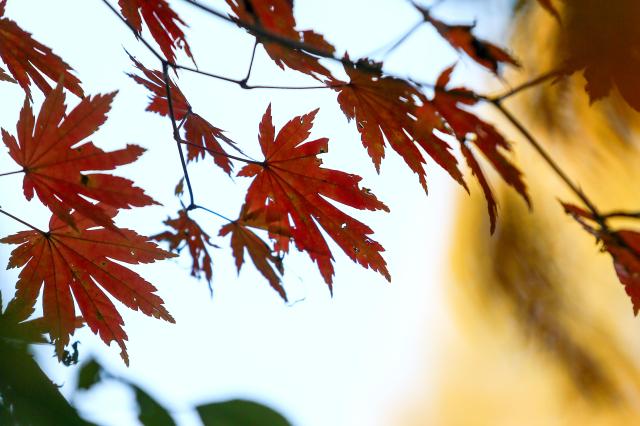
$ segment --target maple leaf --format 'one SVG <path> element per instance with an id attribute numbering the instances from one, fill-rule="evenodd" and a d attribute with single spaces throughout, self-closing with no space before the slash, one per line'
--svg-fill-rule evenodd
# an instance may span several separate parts
<path id="1" fill-rule="evenodd" d="M 35 309 L 27 310 L 27 315 L 22 315 L 23 311 L 17 316 L 13 308 L 17 303 L 15 298 L 8 303 L 7 307 L 3 312 L 2 305 L 2 296 L 0 293 L 0 341 L 4 339 L 10 339 L 16 341 L 21 341 L 27 343 L 46 343 L 49 341 L 43 336 L 48 331 L 42 317 L 30 320 L 27 318 L 32 314 Z M 77 324 L 79 328 L 83 323 L 81 317 Z"/>
<path id="2" fill-rule="evenodd" d="M 235 259 L 238 272 L 239 273 L 244 262 L 244 252 L 246 250 L 255 266 L 268 281 L 270 285 L 280 296 L 285 302 L 288 301 L 286 293 L 281 283 L 280 275 L 284 274 L 284 269 L 281 257 L 277 256 L 267 243 L 266 243 L 248 227 L 266 227 L 254 218 L 251 218 L 246 215 L 246 210 L 244 207 L 241 213 L 239 219 L 222 227 L 219 233 L 220 237 L 231 233 L 231 247 Z"/>
<path id="3" fill-rule="evenodd" d="M 323 36 L 310 30 L 300 31 L 296 29 L 296 22 L 293 13 L 293 0 L 226 0 L 234 15 L 234 19 L 247 24 L 259 26 L 270 33 L 283 37 L 297 43 L 305 45 L 327 54 L 335 53 L 335 48 L 325 40 Z M 285 46 L 249 31 L 262 43 L 267 53 L 282 70 L 286 66 L 292 69 L 309 75 L 321 81 L 322 77 L 331 78 L 331 72 L 320 64 L 317 58 L 300 48 Z"/>
<path id="4" fill-rule="evenodd" d="M 193 113 L 186 118 L 184 125 L 185 133 L 185 138 L 187 146 L 187 161 L 192 161 L 201 158 L 205 158 L 207 153 L 213 157 L 214 162 L 228 174 L 232 172 L 232 164 L 220 142 L 222 142 L 237 150 L 235 146 L 235 142 L 225 136 L 222 130 L 212 125 L 198 114 Z"/>
<path id="5" fill-rule="evenodd" d="M 211 155 L 215 163 L 229 175 L 232 170 L 232 163 L 222 145 L 223 143 L 242 154 L 242 152 L 231 139 L 224 135 L 224 131 L 214 126 L 201 116 L 193 112 L 186 98 L 177 85 L 169 78 L 169 85 L 174 115 L 174 120 L 183 121 L 184 137 L 183 144 L 187 145 L 187 161 L 193 161 L 205 157 L 207 153 Z M 150 101 L 146 111 L 154 112 L 164 116 L 170 116 L 166 86 L 163 73 L 157 70 L 149 70 L 133 57 L 129 55 L 134 64 L 144 75 L 146 79 L 134 74 L 127 74 L 135 81 L 144 86 L 151 92 Z"/>
<path id="6" fill-rule="evenodd" d="M 69 225 L 75 226 L 69 210 L 73 209 L 80 215 L 90 218 L 102 226 L 113 227 L 113 222 L 101 207 L 85 199 L 87 197 L 116 208 L 126 208 L 156 204 L 143 190 L 134 186 L 130 180 L 109 174 L 93 173 L 83 174 L 84 171 L 111 170 L 134 161 L 145 151 L 135 144 L 116 151 L 106 152 L 97 147 L 91 142 L 80 143 L 95 132 L 106 121 L 108 112 L 116 93 L 85 98 L 70 112 L 66 115 L 65 97 L 61 83 L 45 98 L 36 121 L 29 101 L 25 100 L 17 126 L 18 141 L 3 128 L 2 137 L 12 158 L 22 167 L 25 174 L 23 182 L 24 195 L 29 201 L 36 194 L 43 204 Z"/>
<path id="7" fill-rule="evenodd" d="M 55 81 L 61 81 L 65 88 L 74 94 L 80 97 L 84 96 L 79 79 L 70 73 L 71 67 L 67 64 L 49 48 L 33 39 L 30 33 L 24 31 L 13 21 L 5 17 L 6 0 L 0 0 L 0 57 L 6 65 L 13 78 L 10 77 L 0 68 L 0 80 L 4 81 L 17 82 L 31 99 L 30 85 L 32 81 L 46 96 L 53 90 L 45 77 Z"/>
<path id="8" fill-rule="evenodd" d="M 525 183 L 522 178 L 522 174 L 503 154 L 511 150 L 510 144 L 506 140 L 493 126 L 483 121 L 473 114 L 461 108 L 460 105 L 474 105 L 476 101 L 473 93 L 464 88 L 457 88 L 446 91 L 445 90 L 455 66 L 451 66 L 440 75 L 436 83 L 437 89 L 433 100 L 433 104 L 452 130 L 455 137 L 460 141 L 462 152 L 470 168 L 480 183 L 487 201 L 490 220 L 490 231 L 494 233 L 497 214 L 497 206 L 488 182 L 470 146 L 475 146 L 491 164 L 505 182 L 514 188 L 530 206 L 530 201 Z"/>
<path id="9" fill-rule="evenodd" d="M 5 81 L 13 83 L 17 83 L 15 79 L 14 79 L 5 72 L 1 67 L 0 70 L 0 81 Z"/>
<path id="10" fill-rule="evenodd" d="M 590 222 L 597 222 L 593 214 L 581 208 L 571 204 L 562 203 L 566 213 L 570 215 L 583 226 L 583 228 L 597 238 L 603 245 L 605 250 L 612 256 L 615 270 L 619 280 L 624 286 L 626 292 L 632 301 L 634 314 L 637 316 L 640 309 L 640 233 L 635 231 L 627 230 L 612 230 L 594 227 Z"/>
<path id="11" fill-rule="evenodd" d="M 205 232 L 201 228 L 194 220 L 189 217 L 185 210 L 180 210 L 176 219 L 169 218 L 163 223 L 176 231 L 165 231 L 149 238 L 158 241 L 165 241 L 169 243 L 169 249 L 172 251 L 180 250 L 183 244 L 187 247 L 192 258 L 192 264 L 191 275 L 199 279 L 202 272 L 210 285 L 212 278 L 212 259 L 207 250 L 207 245 L 211 247 L 217 247 L 210 240 L 210 236 Z"/>
<path id="12" fill-rule="evenodd" d="M 52 215 L 47 234 L 36 231 L 25 231 L 0 239 L 1 243 L 20 245 L 11 252 L 8 268 L 22 268 L 16 287 L 16 302 L 12 311 L 31 310 L 43 286 L 43 318 L 60 359 L 76 327 L 74 300 L 87 324 L 94 333 L 99 335 L 106 344 L 114 341 L 121 347 L 121 356 L 128 365 L 128 359 L 125 343 L 127 336 L 123 328 L 124 321 L 107 295 L 105 291 L 130 308 L 173 323 L 173 319 L 164 306 L 161 298 L 155 294 L 156 288 L 138 275 L 115 261 L 131 264 L 149 263 L 176 256 L 158 248 L 155 244 L 131 230 L 119 228 L 115 231 L 74 211 L 72 215 L 76 230 L 63 222 L 56 216 Z M 111 219 L 116 215 L 117 209 L 106 206 L 100 206 Z"/>
<path id="13" fill-rule="evenodd" d="M 565 17 L 561 44 L 565 49 L 565 71 L 569 74 L 582 70 L 587 83 L 586 90 L 592 103 L 604 98 L 615 87 L 626 102 L 635 110 L 640 111 L 640 87 L 637 76 L 640 71 L 640 27 L 632 17 L 640 15 L 640 2 L 633 0 L 619 0 L 615 2 L 603 2 L 599 0 L 591 0 L 577 1 L 565 1 Z"/>
<path id="14" fill-rule="evenodd" d="M 316 156 L 328 151 L 328 139 L 323 138 L 307 142 L 317 109 L 305 115 L 292 118 L 276 135 L 269 105 L 260 124 L 259 141 L 265 160 L 261 163 L 247 165 L 239 172 L 239 176 L 254 177 L 245 199 L 245 217 L 260 220 L 269 231 L 271 237 L 277 239 L 276 250 L 288 251 L 289 239 L 277 236 L 290 235 L 298 249 L 306 252 L 317 265 L 326 283 L 331 287 L 333 273 L 332 254 L 319 228 L 323 229 L 351 259 L 364 267 L 373 269 L 391 280 L 382 255 L 383 247 L 368 237 L 373 232 L 369 227 L 344 213 L 330 203 L 327 199 L 361 210 L 389 210 L 370 191 L 359 187 L 360 176 L 321 167 L 321 160 Z"/>
<path id="15" fill-rule="evenodd" d="M 419 6 L 419 4 L 414 6 L 422 13 L 424 20 L 432 25 L 445 40 L 453 47 L 464 52 L 476 62 L 496 74 L 498 74 L 499 65 L 503 63 L 512 65 L 516 67 L 521 66 L 516 59 L 515 59 L 503 49 L 487 41 L 477 38 L 472 32 L 476 25 L 449 25 L 431 16 L 429 10 Z"/>
<path id="16" fill-rule="evenodd" d="M 163 72 L 158 70 L 152 70 L 148 69 L 134 57 L 128 54 L 137 69 L 143 73 L 146 79 L 132 73 L 127 73 L 127 75 L 139 84 L 147 88 L 152 94 L 149 96 L 150 102 L 146 109 L 148 111 L 157 113 L 163 116 L 169 116 L 170 112 L 169 109 L 166 85 Z M 170 78 L 168 81 L 169 89 L 171 94 L 172 106 L 175 120 L 180 121 L 184 119 L 186 115 L 190 114 L 191 108 L 186 98 L 179 88 Z"/>
<path id="17" fill-rule="evenodd" d="M 192 54 L 184 33 L 180 26 L 186 26 L 185 23 L 169 5 L 166 0 L 119 0 L 119 4 L 123 16 L 135 31 L 137 36 L 141 35 L 142 27 L 142 21 L 144 20 L 152 36 L 169 62 L 175 63 L 177 49 L 183 49 L 187 56 L 193 60 Z"/>
<path id="18" fill-rule="evenodd" d="M 425 151 L 459 183 L 466 188 L 462 175 L 457 165 L 457 161 L 450 151 L 450 146 L 433 131 L 444 129 L 436 111 L 416 88 L 405 81 L 373 71 L 376 66 L 381 69 L 381 64 L 360 59 L 353 67 L 345 63 L 344 68 L 350 79 L 349 83 L 336 81 L 334 90 L 338 92 L 338 102 L 347 119 L 355 121 L 363 144 L 379 173 L 381 162 L 385 155 L 385 140 L 398 153 L 413 172 L 417 174 L 422 187 L 427 191 L 426 174 L 424 167 L 426 161 L 419 147 Z M 422 107 L 416 100 L 423 102 Z"/>

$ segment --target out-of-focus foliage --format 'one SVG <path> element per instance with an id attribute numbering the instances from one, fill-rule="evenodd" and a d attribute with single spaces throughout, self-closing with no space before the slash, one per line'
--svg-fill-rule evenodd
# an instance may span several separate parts
<path id="1" fill-rule="evenodd" d="M 578 227 L 573 228 L 554 194 L 565 200 L 575 200 L 571 194 L 558 192 L 559 182 L 531 149 L 517 143 L 517 156 L 529 183 L 534 211 L 532 215 L 501 183 L 495 190 L 501 217 L 493 238 L 485 232 L 487 220 L 480 197 L 461 200 L 455 242 L 451 248 L 454 265 L 454 286 L 450 292 L 456 319 L 456 331 L 443 354 L 435 400 L 428 406 L 422 406 L 403 419 L 403 424 L 476 424 L 485 425 L 540 424 L 637 424 L 640 420 L 640 350 L 637 321 L 630 313 L 624 288 L 611 275 L 611 258 L 598 253 L 595 240 Z M 513 51 L 518 53 L 524 70 L 507 78 L 525 81 L 567 65 L 567 48 L 581 42 L 587 51 L 596 37 L 615 41 L 598 72 L 611 74 L 610 96 L 596 101 L 593 91 L 585 92 L 585 85 L 594 85 L 592 63 L 568 78 L 533 88 L 507 101 L 510 109 L 543 141 L 547 149 L 602 210 L 636 210 L 640 197 L 639 138 L 640 116 L 615 78 L 615 69 L 634 69 L 634 62 L 614 55 L 623 48 L 620 36 L 638 24 L 636 14 L 618 14 L 626 4 L 628 12 L 638 7 L 635 1 L 600 2 L 554 1 L 563 24 L 532 0 L 522 2 L 513 20 Z M 633 229 L 634 222 L 610 221 L 615 230 L 624 224 Z M 577 18 L 586 20 L 578 26 Z"/>
<path id="2" fill-rule="evenodd" d="M 74 426 L 89 426 L 93 424 L 82 418 L 76 409 L 62 396 L 57 385 L 48 378 L 27 350 L 30 343 L 46 343 L 41 319 L 24 322 L 16 322 L 8 312 L 0 312 L 0 425 L 41 426 L 57 425 Z M 212 425 L 221 426 L 251 425 L 258 426 L 286 426 L 290 424 L 282 415 L 267 407 L 251 401 L 232 400 L 199 405 L 196 409 L 204 426 Z M 78 377 L 77 390 L 87 391 L 106 380 L 115 380 L 133 390 L 138 408 L 138 419 L 143 426 L 172 426 L 176 424 L 169 410 L 143 389 L 123 378 L 116 377 L 108 373 L 96 360 L 90 360 L 81 367 Z M 74 344 L 74 354 L 66 354 L 65 359 L 72 363 L 77 362 L 78 352 Z M 2 306 L 2 301 L 0 296 L 0 311 Z"/>
<path id="3" fill-rule="evenodd" d="M 265 426 L 290 426 L 290 424 L 283 416 L 269 408 L 251 401 L 241 400 L 232 400 L 224 402 L 199 405 L 196 409 L 201 419 L 205 425 L 226 426 L 246 425 Z"/>
<path id="4" fill-rule="evenodd" d="M 19 321 L 8 311 L 2 312 L 2 299 L 0 295 L 0 425 L 49 425 L 53 419 L 63 425 L 84 425 L 88 424 L 79 417 L 76 411 L 64 398 L 55 384 L 50 381 L 28 351 L 28 345 L 32 343 L 46 343 L 44 336 L 45 329 L 41 318 L 29 321 Z"/>

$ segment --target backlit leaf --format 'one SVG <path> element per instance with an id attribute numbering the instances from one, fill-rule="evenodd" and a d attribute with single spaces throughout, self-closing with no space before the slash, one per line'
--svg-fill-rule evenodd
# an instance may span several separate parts
<path id="1" fill-rule="evenodd" d="M 20 245 L 12 251 L 8 268 L 22 268 L 17 284 L 15 312 L 24 309 L 31 310 L 43 286 L 43 318 L 60 359 L 76 327 L 75 302 L 90 329 L 101 337 L 107 345 L 113 340 L 120 346 L 122 359 L 128 363 L 125 343 L 127 336 L 123 328 L 124 321 L 107 295 L 105 291 L 128 307 L 169 322 L 175 322 L 164 306 L 161 298 L 155 294 L 156 288 L 138 275 L 115 261 L 131 264 L 149 263 L 175 256 L 160 249 L 152 242 L 130 230 L 105 228 L 99 223 L 77 213 L 72 213 L 72 221 L 76 226 L 75 230 L 53 214 L 46 235 L 36 231 L 23 231 L 0 240 L 3 243 Z M 103 207 L 103 211 L 112 219 L 116 213 L 116 209 Z"/>
<path id="2" fill-rule="evenodd" d="M 126 208 L 156 204 L 142 189 L 134 186 L 131 180 L 108 174 L 86 172 L 91 171 L 112 170 L 119 166 L 134 162 L 145 150 L 135 145 L 107 153 L 90 142 L 81 142 L 96 132 L 105 121 L 116 93 L 85 98 L 70 112 L 66 113 L 65 98 L 62 86 L 58 85 L 46 98 L 36 120 L 29 102 L 25 100 L 17 126 L 17 139 L 2 128 L 2 138 L 13 160 L 21 166 L 25 174 L 23 184 L 24 195 L 29 201 L 35 195 L 56 215 L 68 224 L 74 226 L 69 210 L 74 209 L 77 214 L 89 218 L 101 226 L 113 227 L 111 217 L 99 206 L 89 201 L 85 197 L 101 202 L 105 205 L 117 208 Z"/>

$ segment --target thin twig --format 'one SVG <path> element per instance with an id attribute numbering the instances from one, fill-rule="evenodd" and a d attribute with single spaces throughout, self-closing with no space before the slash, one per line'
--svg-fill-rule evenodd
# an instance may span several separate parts
<path id="1" fill-rule="evenodd" d="M 252 69 L 254 62 L 256 52 L 258 43 L 258 39 L 255 39 L 252 51 L 249 65 L 248 70 L 245 77 L 242 81 L 242 85 L 245 86 L 249 79 L 251 74 Z"/>
<path id="2" fill-rule="evenodd" d="M 250 85 L 243 88 L 250 90 L 255 89 L 267 89 L 290 90 L 302 90 L 323 89 L 327 89 L 339 87 L 344 87 L 350 85 L 347 83 L 341 83 L 337 84 L 318 85 L 310 86 L 288 86 L 266 85 Z"/>
<path id="3" fill-rule="evenodd" d="M 45 232 L 38 228 L 19 218 L 1 209 L 0 208 L 0 213 L 1 213 L 24 225 L 32 229 L 33 230 L 38 232 L 46 236 L 48 235 L 48 232 Z"/>
<path id="4" fill-rule="evenodd" d="M 417 21 L 414 25 L 392 44 L 390 43 L 382 47 L 376 49 L 372 51 L 365 55 L 365 56 L 369 57 L 377 55 L 378 53 L 382 53 L 382 57 L 385 58 L 402 44 L 407 39 L 420 27 L 424 24 L 424 20 Z M 387 48 L 386 46 L 391 46 Z"/>
<path id="5" fill-rule="evenodd" d="M 605 219 L 614 218 L 623 218 L 636 219 L 640 219 L 640 212 L 635 212 L 617 211 L 614 211 L 600 215 Z"/>
<path id="6" fill-rule="evenodd" d="M 185 181 L 188 189 L 190 200 L 190 204 L 194 205 L 194 196 L 184 156 L 181 145 L 181 140 L 175 118 L 169 76 L 169 63 L 163 60 L 163 75 L 167 97 L 167 99 L 169 114 L 173 130 L 173 137 L 176 142 L 177 147 Z"/>
<path id="7" fill-rule="evenodd" d="M 232 78 L 213 73 L 188 66 L 167 62 L 169 66 L 175 69 L 179 69 L 201 75 L 235 84 L 244 89 L 250 90 L 257 89 L 271 89 L 294 90 L 321 89 L 337 87 L 342 87 L 348 84 L 344 83 L 331 83 L 323 85 L 307 86 L 288 86 L 266 85 L 247 85 L 245 81 Z"/>
<path id="8" fill-rule="evenodd" d="M 502 94 L 491 97 L 488 99 L 492 102 L 498 102 L 502 101 L 527 89 L 531 88 L 549 80 L 553 78 L 558 77 L 564 74 L 564 70 L 551 70 L 535 78 L 513 88 Z"/>

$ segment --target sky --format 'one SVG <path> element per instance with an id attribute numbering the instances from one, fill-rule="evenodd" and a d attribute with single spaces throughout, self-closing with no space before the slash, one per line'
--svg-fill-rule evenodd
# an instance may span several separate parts
<path id="1" fill-rule="evenodd" d="M 428 168 L 429 197 L 425 196 L 416 178 L 390 149 L 378 176 L 362 145 L 354 124 L 346 121 L 331 90 L 301 91 L 255 90 L 247 92 L 232 84 L 182 73 L 177 81 L 195 110 L 222 129 L 250 155 L 261 158 L 257 138 L 259 119 L 271 103 L 276 130 L 292 117 L 320 108 L 311 137 L 329 137 L 329 153 L 323 156 L 324 165 L 364 176 L 363 183 L 391 208 L 391 213 L 346 211 L 375 229 L 374 238 L 384 245 L 392 282 L 351 262 L 335 245 L 331 245 L 336 260 L 333 298 L 308 257 L 295 251 L 285 259 L 284 285 L 292 302 L 285 304 L 250 263 L 237 275 L 228 240 L 216 236 L 224 222 L 207 212 L 195 211 L 192 215 L 215 240 L 213 298 L 205 283 L 189 276 L 190 260 L 186 257 L 133 268 L 155 285 L 177 323 L 173 326 L 117 305 L 125 318 L 131 367 L 123 365 L 116 344 L 108 348 L 85 327 L 71 339 L 80 341 L 80 361 L 95 357 L 112 373 L 135 382 L 167 406 L 181 425 L 198 425 L 193 405 L 233 398 L 252 399 L 272 406 L 298 425 L 387 425 L 408 400 L 425 396 L 430 389 L 415 377 L 428 377 L 437 358 L 438 348 L 451 326 L 446 304 L 448 246 L 458 186 L 431 162 Z M 132 179 L 163 205 L 121 212 L 116 222 L 148 236 L 163 231 L 162 221 L 181 207 L 172 192 L 182 173 L 167 119 L 145 111 L 148 93 L 124 74 L 133 70 L 124 47 L 151 69 L 160 65 L 99 0 L 9 0 L 6 14 L 72 65 L 89 95 L 119 90 L 108 121 L 90 140 L 108 151 L 134 142 L 149 150 L 136 164 L 120 168 L 117 173 Z M 324 34 L 342 53 L 347 47 L 352 58 L 365 55 L 397 39 L 420 18 L 408 2 L 399 0 L 301 1 L 295 2 L 298 25 Z M 246 72 L 253 44 L 253 38 L 233 26 L 202 13 L 179 0 L 170 2 L 190 26 L 186 33 L 200 69 L 240 79 Z M 88 393 L 74 393 L 77 367 L 64 367 L 51 358 L 52 347 L 35 348 L 38 361 L 87 419 L 106 425 L 136 425 L 133 396 L 117 383 L 107 383 Z M 387 70 L 430 82 L 459 57 L 425 26 L 387 58 Z M 249 179 L 227 177 L 209 159 L 189 166 L 197 203 L 234 218 L 238 214 Z M 37 201 L 27 202 L 20 192 L 21 175 L 2 177 L 2 207 L 45 229 L 50 215 Z M 280 71 L 259 47 L 250 84 L 312 85 L 314 80 L 297 73 Z M 25 95 L 17 86 L 1 84 L 0 125 L 12 133 Z M 461 14 L 443 5 L 442 14 L 466 23 L 479 16 L 477 8 Z M 18 272 L 11 270 L 2 275 L 2 291 L 6 305 Z M 458 77 L 475 78 L 477 69 L 467 61 L 460 61 Z M 2 236 L 24 229 L 20 224 L 1 219 L 0 232 Z M 0 156 L 0 173 L 16 169 L 4 148 Z M 6 263 L 12 246 L 0 246 L 0 263 Z M 343 74 L 335 64 L 327 63 L 338 77 Z M 223 2 L 204 2 L 224 11 Z M 77 99 L 68 94 L 67 103 L 75 106 Z M 43 97 L 37 93 L 35 103 L 38 109 Z M 488 24 L 480 31 L 493 31 Z"/>

